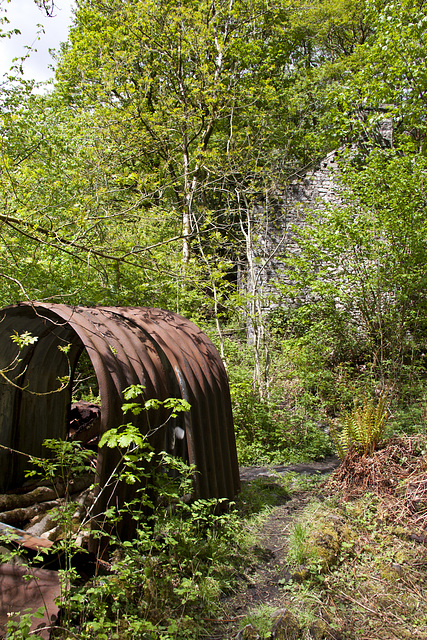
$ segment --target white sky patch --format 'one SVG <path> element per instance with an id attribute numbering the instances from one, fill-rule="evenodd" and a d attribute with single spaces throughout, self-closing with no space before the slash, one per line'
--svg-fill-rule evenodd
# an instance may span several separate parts
<path id="1" fill-rule="evenodd" d="M 32 51 L 23 64 L 24 78 L 42 82 L 54 77 L 54 71 L 49 67 L 55 63 L 48 49 L 58 49 L 61 42 L 66 42 L 72 19 L 72 9 L 75 0 L 54 0 L 55 7 L 52 17 L 47 17 L 44 12 L 35 4 L 34 0 L 12 0 L 8 2 L 0 0 L 0 16 L 6 16 L 10 23 L 1 25 L 3 32 L 16 28 L 20 30 L 21 35 L 14 35 L 10 38 L 0 38 L 0 77 L 11 68 L 13 58 L 24 56 L 27 52 L 26 45 L 38 51 Z M 44 33 L 40 31 L 38 24 L 44 25 Z"/>

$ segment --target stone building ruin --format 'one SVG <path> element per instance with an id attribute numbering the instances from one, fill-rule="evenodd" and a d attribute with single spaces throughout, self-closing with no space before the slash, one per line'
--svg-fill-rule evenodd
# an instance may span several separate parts
<path id="1" fill-rule="evenodd" d="M 259 300 L 257 313 L 263 315 L 284 304 L 291 306 L 296 302 L 283 295 L 283 289 L 293 284 L 292 272 L 285 262 L 285 258 L 300 251 L 295 236 L 295 229 L 305 226 L 308 212 L 321 216 L 327 206 L 339 204 L 339 189 L 336 178 L 342 149 L 330 151 L 321 161 L 311 163 L 291 176 L 285 186 L 272 194 L 270 202 L 264 201 L 254 210 L 253 234 L 247 271 L 240 281 L 241 288 L 251 297 Z M 373 111 L 380 117 L 370 138 L 385 148 L 391 148 L 393 144 L 393 123 L 391 119 L 384 119 L 384 113 L 390 108 L 386 105 Z M 254 327 L 250 312 L 247 327 L 247 336 L 250 343 L 254 341 Z M 360 114 L 361 121 L 369 116 L 369 109 L 364 109 Z M 369 138 L 367 133 L 365 139 L 353 148 L 358 148 Z"/>

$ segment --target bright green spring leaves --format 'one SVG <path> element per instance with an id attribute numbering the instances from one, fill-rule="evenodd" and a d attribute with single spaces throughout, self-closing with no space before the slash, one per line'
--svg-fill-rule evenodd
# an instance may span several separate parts
<path id="1" fill-rule="evenodd" d="M 310 224 L 299 233 L 301 255 L 292 260 L 300 285 L 309 287 L 313 297 L 310 306 L 323 323 L 323 331 L 335 336 L 338 346 L 344 325 L 353 344 L 353 357 L 364 358 L 368 368 L 372 367 L 382 374 L 386 371 L 396 380 L 425 343 L 426 315 L 426 304 L 422 293 L 427 283 L 425 264 L 427 257 L 427 224 L 425 216 L 425 189 L 427 166 L 424 156 L 392 151 L 374 151 L 360 168 L 356 154 L 350 154 L 342 168 L 340 180 L 340 203 L 309 219 Z"/>
<path id="2" fill-rule="evenodd" d="M 401 135 L 410 137 L 422 148 L 425 135 L 425 119 L 427 78 L 425 67 L 427 52 L 426 30 L 427 24 L 427 12 L 425 4 L 421 1 L 398 0 L 392 3 L 381 0 L 367 0 L 363 18 L 365 36 L 351 52 L 343 65 L 340 59 L 330 67 L 335 80 L 325 92 L 326 108 L 324 124 L 333 129 L 337 142 L 345 138 L 350 141 L 370 138 L 372 143 L 385 114 L 393 119 L 395 142 Z"/>
<path id="3" fill-rule="evenodd" d="M 123 156 L 135 185 L 147 207 L 157 206 L 169 216 L 175 214 L 181 220 L 185 251 L 189 249 L 190 236 L 198 231 L 208 211 L 226 205 L 217 199 L 233 191 L 224 179 L 236 170 L 241 171 L 243 155 L 247 161 L 253 153 L 253 129 L 268 128 L 266 104 L 277 105 L 277 90 L 270 81 L 271 39 L 277 37 L 277 7 L 271 10 L 263 0 L 202 4 L 188 0 L 179 4 L 169 1 L 154 2 L 85 2 L 80 5 L 75 26 L 70 35 L 70 46 L 64 52 L 58 75 L 58 90 L 70 101 L 92 107 L 106 127 L 114 133 L 117 153 Z"/>

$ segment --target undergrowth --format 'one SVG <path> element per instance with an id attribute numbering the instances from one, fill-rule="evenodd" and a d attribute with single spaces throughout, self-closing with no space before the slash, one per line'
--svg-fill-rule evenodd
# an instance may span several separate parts
<path id="1" fill-rule="evenodd" d="M 319 502 L 313 501 L 294 523 L 290 537 L 287 558 L 293 578 L 283 585 L 283 602 L 299 619 L 302 631 L 300 638 L 311 638 L 310 625 L 316 620 L 327 626 L 326 637 L 340 639 L 388 640 L 412 638 L 424 639 L 427 626 L 427 553 L 425 538 L 427 476 L 422 447 L 418 438 L 415 446 L 411 440 L 400 444 L 401 472 L 394 483 L 381 482 L 362 492 L 355 491 L 345 499 L 339 488 L 339 481 L 332 478 L 325 488 L 327 498 Z M 375 460 L 360 458 L 368 468 L 366 477 L 370 477 L 370 466 L 375 465 L 380 478 L 386 478 L 390 459 L 396 452 L 397 442 L 389 445 L 389 455 L 381 455 Z M 402 449 L 406 446 L 406 459 L 402 459 Z M 341 477 L 339 470 L 334 475 Z"/>
<path id="2" fill-rule="evenodd" d="M 427 585 L 427 549 L 411 539 L 411 530 L 402 525 L 396 526 L 384 521 L 381 502 L 375 494 L 369 494 L 352 502 L 340 504 L 334 499 L 317 507 L 315 520 L 304 516 L 303 522 L 295 523 L 294 534 L 291 538 L 288 560 L 293 568 L 294 579 L 283 586 L 283 601 L 299 619 L 304 632 L 300 638 L 312 638 L 305 622 L 308 618 L 325 622 L 329 626 L 329 638 L 364 639 L 424 638 L 427 625 L 427 600 L 424 595 Z M 294 535 L 301 526 L 303 533 L 302 537 Z"/>
<path id="3" fill-rule="evenodd" d="M 315 487 L 309 504 L 297 512 L 283 529 L 283 511 L 278 515 L 276 535 L 285 530 L 283 560 L 280 551 L 273 568 L 266 570 L 267 582 L 260 581 L 260 593 L 266 591 L 266 599 L 253 604 L 239 623 L 242 638 L 292 638 L 296 640 L 425 640 L 427 624 L 427 464 L 425 460 L 426 438 L 419 435 L 390 440 L 370 457 L 352 448 L 347 465 L 343 464 L 325 481 Z M 271 533 L 275 517 L 275 508 L 271 507 L 267 531 Z M 279 595 L 276 590 L 269 601 L 268 584 L 280 584 Z M 223 637 L 235 638 L 231 633 Z M 277 619 L 281 626 L 275 629 Z"/>

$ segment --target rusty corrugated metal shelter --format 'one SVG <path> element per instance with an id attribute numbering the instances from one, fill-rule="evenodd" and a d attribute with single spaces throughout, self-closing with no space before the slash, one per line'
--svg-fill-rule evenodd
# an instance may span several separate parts
<path id="1" fill-rule="evenodd" d="M 61 378 L 70 374 L 72 379 L 80 356 L 85 349 L 94 368 L 99 385 L 101 408 L 101 432 L 131 421 L 145 433 L 151 432 L 150 442 L 156 451 L 166 450 L 196 465 L 198 472 L 195 476 L 195 495 L 202 498 L 215 497 L 233 498 L 239 490 L 239 476 L 228 382 L 222 360 L 213 344 L 201 330 L 188 320 L 174 313 L 152 308 L 108 307 L 89 308 L 34 302 L 10 306 L 0 310 L 0 368 L 10 381 L 0 378 L 0 444 L 14 450 L 38 456 L 44 454 L 42 444 L 45 438 L 65 438 L 71 399 L 71 383 L 59 392 Z M 161 428 L 166 416 L 164 411 L 143 412 L 138 416 L 122 415 L 123 390 L 134 383 L 145 386 L 144 399 L 184 398 L 192 408 Z M 3 449 L 0 453 L 0 492 L 20 485 L 28 463 L 25 457 Z M 101 487 L 106 483 L 118 460 L 114 450 L 105 448 L 98 450 L 97 473 Z M 122 502 L 129 498 L 129 489 L 121 487 L 113 495 L 100 499 L 98 507 L 102 511 L 112 500 Z M 27 331 L 38 340 L 25 347 L 21 353 L 11 338 L 14 332 L 21 334 Z M 177 425 L 186 432 L 183 440 L 175 440 Z M 67 355 L 57 347 L 70 345 Z"/>
<path id="2" fill-rule="evenodd" d="M 0 567 L 0 632 L 6 637 L 7 624 L 11 620 L 19 621 L 22 612 L 30 612 L 33 616 L 39 608 L 43 609 L 43 618 L 33 618 L 30 630 L 36 638 L 51 638 L 51 626 L 57 617 L 59 606 L 57 602 L 61 592 L 59 576 L 57 572 L 42 569 L 34 567 L 30 570 L 24 565 L 2 563 Z M 35 631 L 41 627 L 42 630 Z"/>

